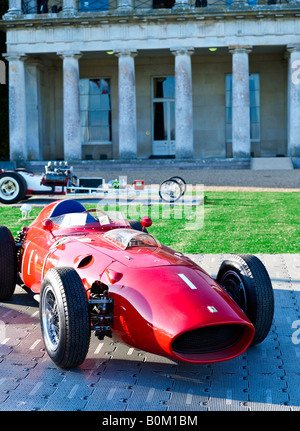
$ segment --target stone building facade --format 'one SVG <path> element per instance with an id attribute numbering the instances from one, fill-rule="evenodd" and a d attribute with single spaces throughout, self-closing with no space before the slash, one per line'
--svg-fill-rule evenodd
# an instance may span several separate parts
<path id="1" fill-rule="evenodd" d="M 279 4 L 276 0 L 248 0 L 197 0 L 195 4 L 188 0 L 62 0 L 9 0 L 9 11 L 3 16 L 1 25 L 7 35 L 7 51 L 5 58 L 9 64 L 10 155 L 11 161 L 56 159 L 75 160 L 173 158 L 177 159 L 266 157 L 283 156 L 300 157 L 300 4 L 295 0 L 285 1 Z"/>

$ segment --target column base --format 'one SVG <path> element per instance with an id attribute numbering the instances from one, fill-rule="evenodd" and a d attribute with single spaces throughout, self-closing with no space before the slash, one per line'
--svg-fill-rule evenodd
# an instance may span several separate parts
<path id="1" fill-rule="evenodd" d="M 8 10 L 8 12 L 7 13 L 3 15 L 2 19 L 5 20 L 10 20 L 18 18 L 23 16 L 23 14 L 22 10 L 11 8 L 13 9 Z"/>

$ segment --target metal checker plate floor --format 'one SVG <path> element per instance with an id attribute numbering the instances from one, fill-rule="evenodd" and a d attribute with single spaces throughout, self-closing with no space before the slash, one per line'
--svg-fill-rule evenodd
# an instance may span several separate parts
<path id="1" fill-rule="evenodd" d="M 263 343 L 251 348 L 244 354 L 233 360 L 216 364 L 194 365 L 176 362 L 132 348 L 109 339 L 100 341 L 92 334 L 90 348 L 85 362 L 76 370 L 60 370 L 52 363 L 44 349 L 40 328 L 38 304 L 18 286 L 10 302 L 0 302 L 0 411 L 151 411 L 162 412 L 213 411 L 300 411 L 300 255 L 257 255 L 266 266 L 272 281 L 275 295 L 275 314 L 270 333 Z M 211 275 L 215 277 L 221 262 L 227 255 L 189 255 Z"/>

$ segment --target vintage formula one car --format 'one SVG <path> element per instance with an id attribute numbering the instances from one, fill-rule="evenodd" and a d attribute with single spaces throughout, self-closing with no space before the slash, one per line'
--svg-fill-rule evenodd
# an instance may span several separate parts
<path id="1" fill-rule="evenodd" d="M 98 210 L 86 210 L 77 200 L 63 200 L 54 202 L 45 207 L 29 227 L 24 227 L 16 240 L 5 226 L 0 226 L 0 301 L 5 301 L 13 295 L 16 283 L 21 285 L 38 299 L 40 308 L 40 320 L 43 339 L 47 352 L 56 365 L 62 368 L 78 367 L 85 359 L 89 348 L 91 330 L 101 339 L 107 336 L 123 342 L 135 348 L 174 359 L 192 363 L 207 363 L 227 360 L 238 356 L 251 345 L 262 342 L 268 334 L 272 322 L 274 305 L 272 285 L 265 267 L 257 257 L 249 255 L 234 255 L 221 264 L 217 277 L 213 278 L 186 256 L 159 243 L 146 229 L 153 223 L 147 216 L 140 221 L 128 221 L 119 211 L 114 215 Z"/>

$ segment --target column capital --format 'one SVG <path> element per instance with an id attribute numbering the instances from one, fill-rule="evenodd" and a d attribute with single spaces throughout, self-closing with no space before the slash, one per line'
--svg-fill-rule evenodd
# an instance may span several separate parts
<path id="1" fill-rule="evenodd" d="M 133 57 L 137 56 L 137 50 L 133 49 L 127 49 L 127 48 L 125 49 L 115 50 L 114 53 L 117 57 L 125 57 L 123 56 L 129 57 Z"/>
<path id="2" fill-rule="evenodd" d="M 25 53 L 9 52 L 2 54 L 2 55 L 6 60 L 10 62 L 11 61 L 25 61 L 27 59 L 27 55 Z"/>
<path id="3" fill-rule="evenodd" d="M 230 53 L 245 53 L 249 54 L 252 50 L 252 46 L 250 45 L 233 45 L 228 47 Z"/>
<path id="4" fill-rule="evenodd" d="M 174 47 L 176 48 L 171 48 L 170 50 L 174 56 L 181 55 L 193 55 L 194 51 L 194 48 L 192 47 Z"/>
<path id="5" fill-rule="evenodd" d="M 286 47 L 287 52 L 289 53 L 293 52 L 297 52 L 300 51 L 300 44 L 288 44 Z"/>
<path id="6" fill-rule="evenodd" d="M 82 57 L 82 53 L 79 51 L 67 50 L 69 51 L 62 51 L 57 53 L 57 55 L 61 57 L 63 59 L 67 58 L 71 58 L 80 59 Z"/>

